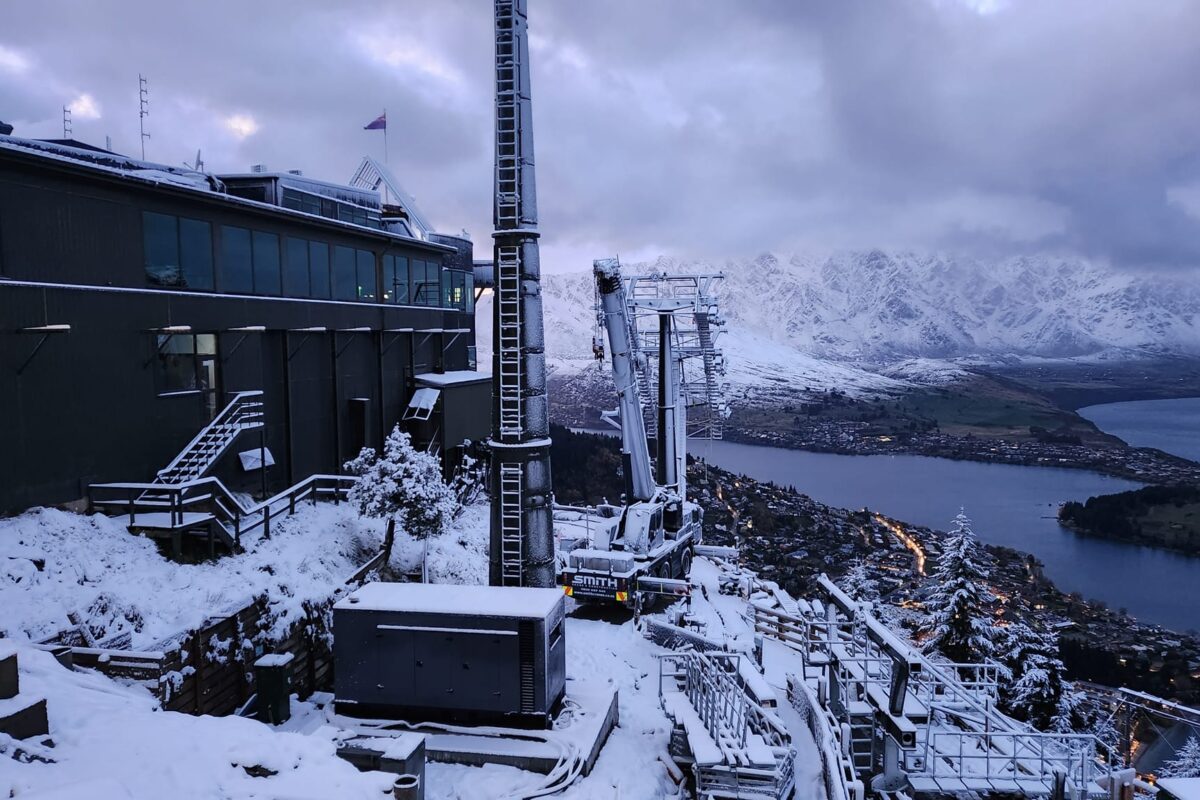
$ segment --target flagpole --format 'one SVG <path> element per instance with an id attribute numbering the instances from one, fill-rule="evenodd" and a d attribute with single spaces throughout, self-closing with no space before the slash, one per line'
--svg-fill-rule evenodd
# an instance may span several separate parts
<path id="1" fill-rule="evenodd" d="M 388 164 L 389 160 L 388 144 L 387 135 L 386 107 L 383 112 L 384 125 L 383 129 L 384 133 L 385 153 L 385 164 Z"/>

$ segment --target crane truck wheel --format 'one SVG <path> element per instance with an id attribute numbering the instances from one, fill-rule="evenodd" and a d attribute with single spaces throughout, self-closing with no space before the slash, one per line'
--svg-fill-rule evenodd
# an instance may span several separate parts
<path id="1" fill-rule="evenodd" d="M 685 550 L 680 559 L 680 570 L 679 579 L 686 580 L 690 577 L 690 571 L 692 563 L 692 554 L 690 550 Z"/>

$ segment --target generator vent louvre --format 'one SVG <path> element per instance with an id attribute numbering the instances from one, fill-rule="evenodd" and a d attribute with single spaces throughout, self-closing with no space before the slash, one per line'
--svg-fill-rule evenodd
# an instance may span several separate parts
<path id="1" fill-rule="evenodd" d="M 531 621 L 522 621 L 518 622 L 518 639 L 520 670 L 520 707 L 522 712 L 533 712 L 535 708 L 535 645 L 536 625 Z"/>

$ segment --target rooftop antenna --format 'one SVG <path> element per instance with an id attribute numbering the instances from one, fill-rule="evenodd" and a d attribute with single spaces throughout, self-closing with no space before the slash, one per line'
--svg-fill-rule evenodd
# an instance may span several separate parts
<path id="1" fill-rule="evenodd" d="M 63 106 L 63 138 L 68 140 L 72 138 L 73 132 L 71 110 L 68 106 Z"/>
<path id="2" fill-rule="evenodd" d="M 196 155 L 194 165 L 186 165 L 198 172 L 203 172 L 205 167 L 204 161 L 203 161 L 200 148 L 198 149 Z"/>
<path id="3" fill-rule="evenodd" d="M 105 140 L 106 144 L 105 145 L 105 149 L 112 152 L 112 140 L 110 135 L 106 135 Z"/>
<path id="4" fill-rule="evenodd" d="M 144 120 L 149 113 L 148 87 L 147 80 L 143 75 L 139 74 L 139 127 L 140 135 L 142 160 L 145 160 L 145 146 L 146 140 L 150 138 L 150 134 L 145 131 Z"/>

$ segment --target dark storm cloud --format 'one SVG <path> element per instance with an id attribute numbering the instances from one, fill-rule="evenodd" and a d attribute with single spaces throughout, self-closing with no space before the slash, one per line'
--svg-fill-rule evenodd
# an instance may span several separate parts
<path id="1" fill-rule="evenodd" d="M 1052 249 L 1139 266 L 1200 265 L 1200 47 L 1200 4 L 1175 0 L 1157 2 L 897 0 L 891 2 L 736 0 L 531 0 L 539 188 L 546 260 L 551 268 L 579 267 L 595 255 L 725 257 L 775 250 L 880 247 L 968 250 L 983 255 Z M 202 148 L 210 167 L 225 171 L 258 162 L 344 180 L 362 152 L 381 152 L 381 136 L 360 128 L 387 106 L 394 168 L 428 214 L 445 231 L 466 227 L 482 243 L 490 227 L 491 8 L 483 1 L 293 2 L 176 4 L 141 2 L 41 3 L 7 7 L 0 33 L 0 116 L 28 135 L 57 135 L 64 102 L 75 107 L 75 135 L 137 152 L 137 72 L 151 78 L 150 157 L 178 163 Z"/>

